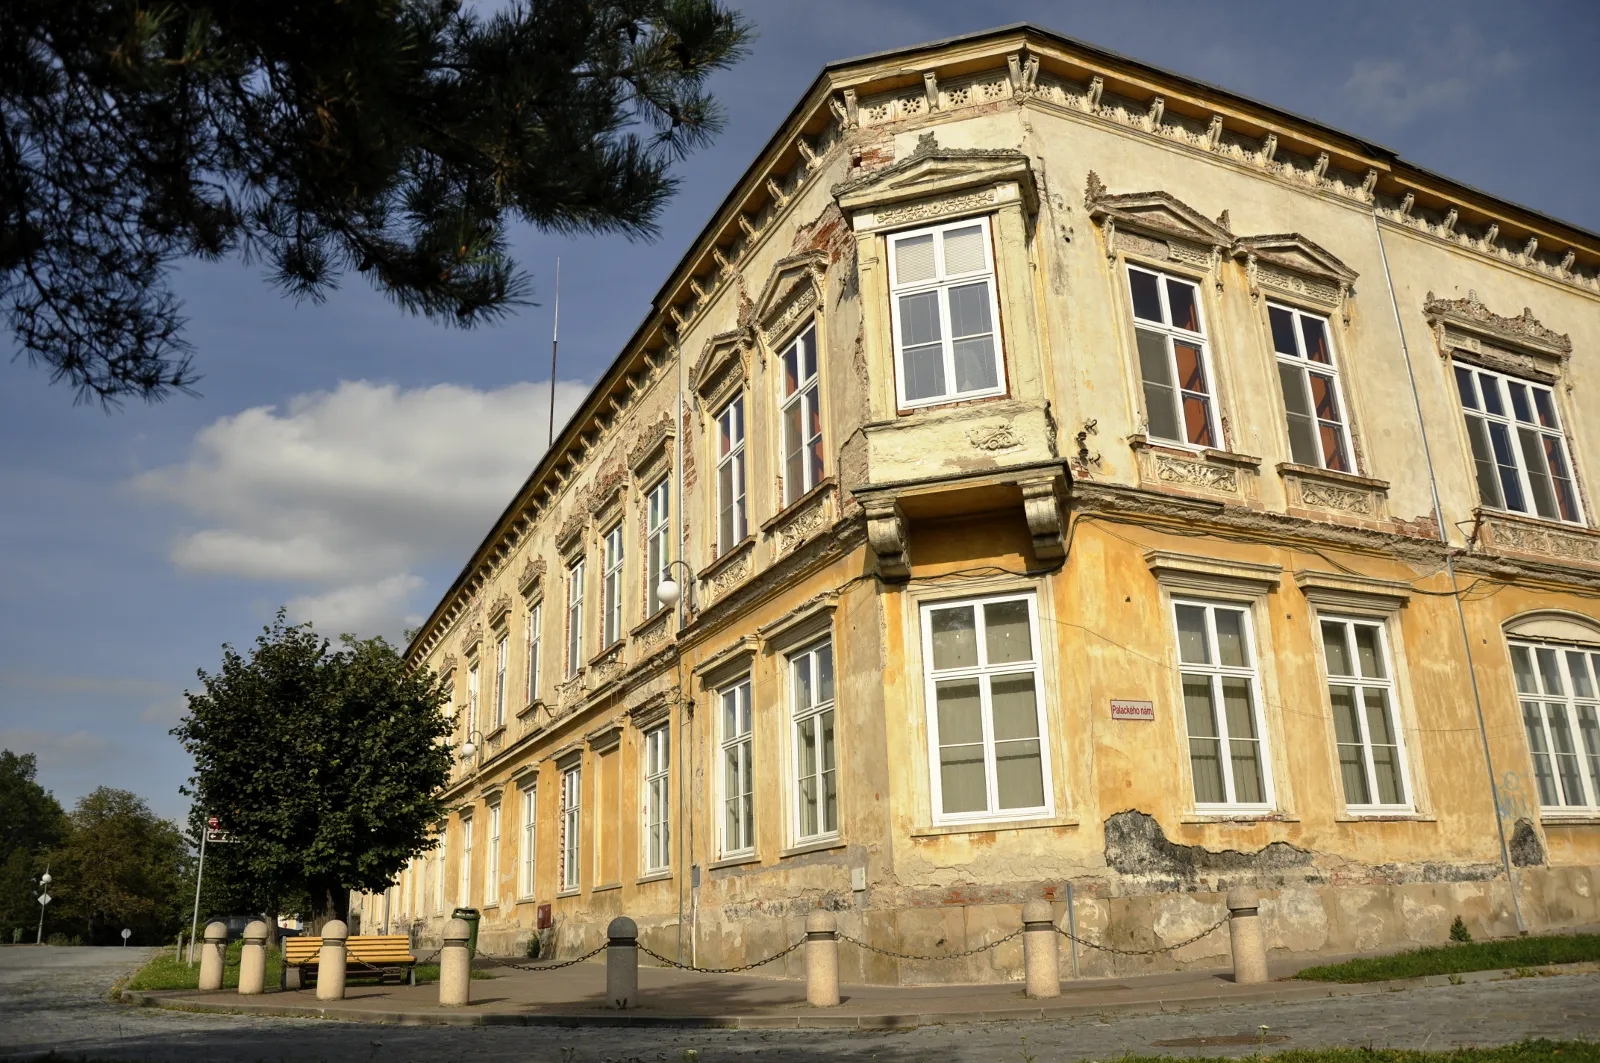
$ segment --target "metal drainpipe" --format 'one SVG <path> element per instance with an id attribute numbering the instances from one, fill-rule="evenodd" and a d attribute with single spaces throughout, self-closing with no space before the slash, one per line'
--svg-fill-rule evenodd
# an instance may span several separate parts
<path id="1" fill-rule="evenodd" d="M 1467 658 L 1469 676 L 1491 794 L 1503 868 L 1508 880 L 1514 914 L 1519 932 L 1525 934 L 1527 930 L 1522 911 L 1500 810 L 1498 788 L 1472 649 L 1441 501 L 1415 374 L 1406 339 L 1374 199 L 1372 215 L 1377 242 L 1418 420 L 1439 537 L 1443 547 L 1464 650 Z"/>

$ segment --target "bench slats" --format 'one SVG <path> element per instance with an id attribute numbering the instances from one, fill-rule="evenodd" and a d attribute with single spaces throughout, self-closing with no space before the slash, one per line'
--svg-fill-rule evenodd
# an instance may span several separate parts
<path id="1" fill-rule="evenodd" d="M 348 958 L 374 965 L 407 965 L 417 963 L 411 952 L 409 938 L 405 935 L 366 935 L 348 938 L 346 943 Z M 296 966 L 315 966 L 320 958 L 321 938 L 313 936 L 283 938 L 285 963 Z"/>

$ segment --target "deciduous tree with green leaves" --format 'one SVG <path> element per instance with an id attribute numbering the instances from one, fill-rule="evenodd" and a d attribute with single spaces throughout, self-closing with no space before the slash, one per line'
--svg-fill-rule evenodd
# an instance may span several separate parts
<path id="1" fill-rule="evenodd" d="M 36 781 L 37 761 L 35 754 L 0 750 L 0 930 L 8 942 L 15 927 L 32 927 L 38 914 L 34 882 L 46 859 L 47 850 L 58 842 L 66 831 L 66 819 L 57 800 Z"/>
<path id="2" fill-rule="evenodd" d="M 53 901 L 48 916 L 51 929 L 75 936 L 92 945 L 121 944 L 120 930 L 132 930 L 131 943 L 152 945 L 167 942 L 184 922 L 186 892 L 193 882 L 193 855 L 179 827 L 155 814 L 140 796 L 125 790 L 101 786 L 80 800 L 68 817 L 68 830 L 60 845 L 50 853 Z"/>
<path id="3" fill-rule="evenodd" d="M 659 211 L 676 186 L 670 166 L 719 131 L 721 117 L 705 79 L 741 56 L 749 31 L 743 18 L 716 0 L 525 0 L 493 9 L 442 0 L 8 0 L 0 5 L 0 294 L 21 351 L 86 397 L 110 404 L 128 396 L 157 400 L 195 380 L 167 270 L 180 259 L 241 255 L 267 264 L 274 282 L 293 296 L 321 299 L 347 270 L 357 270 L 403 309 L 464 327 L 497 316 L 527 298 L 528 283 L 506 252 L 506 225 L 515 219 L 553 232 L 653 235 Z"/>
<path id="4" fill-rule="evenodd" d="M 203 690 L 188 694 L 189 713 L 174 732 L 195 760 L 195 772 L 185 792 L 194 798 L 194 824 L 215 815 L 236 842 L 207 848 L 207 873 L 226 877 L 231 895 L 244 910 L 269 912 L 308 896 L 320 918 L 347 918 L 349 891 L 386 889 L 411 858 L 432 848 L 435 826 L 447 813 L 441 795 L 451 765 L 450 724 L 442 710 L 449 697 L 440 678 L 427 670 L 413 670 L 385 640 L 343 637 L 337 648 L 308 624 L 290 625 L 281 611 L 246 654 L 226 645 L 218 673 L 198 672 Z"/>

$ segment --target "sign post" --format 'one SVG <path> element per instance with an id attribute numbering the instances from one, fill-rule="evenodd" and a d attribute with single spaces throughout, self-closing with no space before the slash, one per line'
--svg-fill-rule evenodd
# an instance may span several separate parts
<path id="1" fill-rule="evenodd" d="M 36 944 L 42 945 L 42 931 L 47 906 L 53 899 L 48 892 L 48 887 L 52 879 L 48 869 L 39 877 L 40 893 L 36 898 L 41 907 L 41 911 L 36 938 Z"/>
<path id="2" fill-rule="evenodd" d="M 131 929 L 125 928 L 121 932 L 122 943 L 125 948 L 132 933 Z"/>
<path id="3" fill-rule="evenodd" d="M 188 965 L 193 967 L 195 942 L 198 929 L 198 917 L 206 847 L 207 843 L 232 843 L 233 839 L 230 833 L 221 829 L 218 816 L 207 816 L 206 828 L 203 832 L 199 852 L 196 886 L 191 928 Z"/>

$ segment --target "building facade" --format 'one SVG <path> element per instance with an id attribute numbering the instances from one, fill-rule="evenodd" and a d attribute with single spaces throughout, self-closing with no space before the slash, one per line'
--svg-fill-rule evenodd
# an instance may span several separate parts
<path id="1" fill-rule="evenodd" d="M 1085 938 L 1129 949 L 1172 946 L 1216 921 L 1229 886 L 1258 887 L 1272 949 L 1301 954 L 1443 940 L 1457 914 L 1479 935 L 1600 920 L 1600 278 L 1600 237 L 1449 181 L 1349 135 L 1031 27 L 1014 27 L 829 66 L 794 110 L 673 273 L 641 327 L 500 518 L 411 645 L 409 658 L 450 678 L 461 757 L 437 849 L 408 868 L 386 899 L 393 919 L 430 943 L 455 905 L 480 908 L 485 949 L 571 957 L 598 945 L 612 916 L 629 914 L 653 950 L 709 966 L 741 965 L 789 945 L 817 905 L 836 910 L 844 933 L 896 952 L 954 954 L 1012 932 L 1025 899 L 1048 897 Z M 1021 977 L 1016 940 L 962 961 L 913 962 L 842 946 L 846 982 L 971 981 Z M 1222 963 L 1225 934 L 1142 959 L 1082 951 L 1082 974 Z M 361 899 L 370 927 L 385 897 Z"/>

